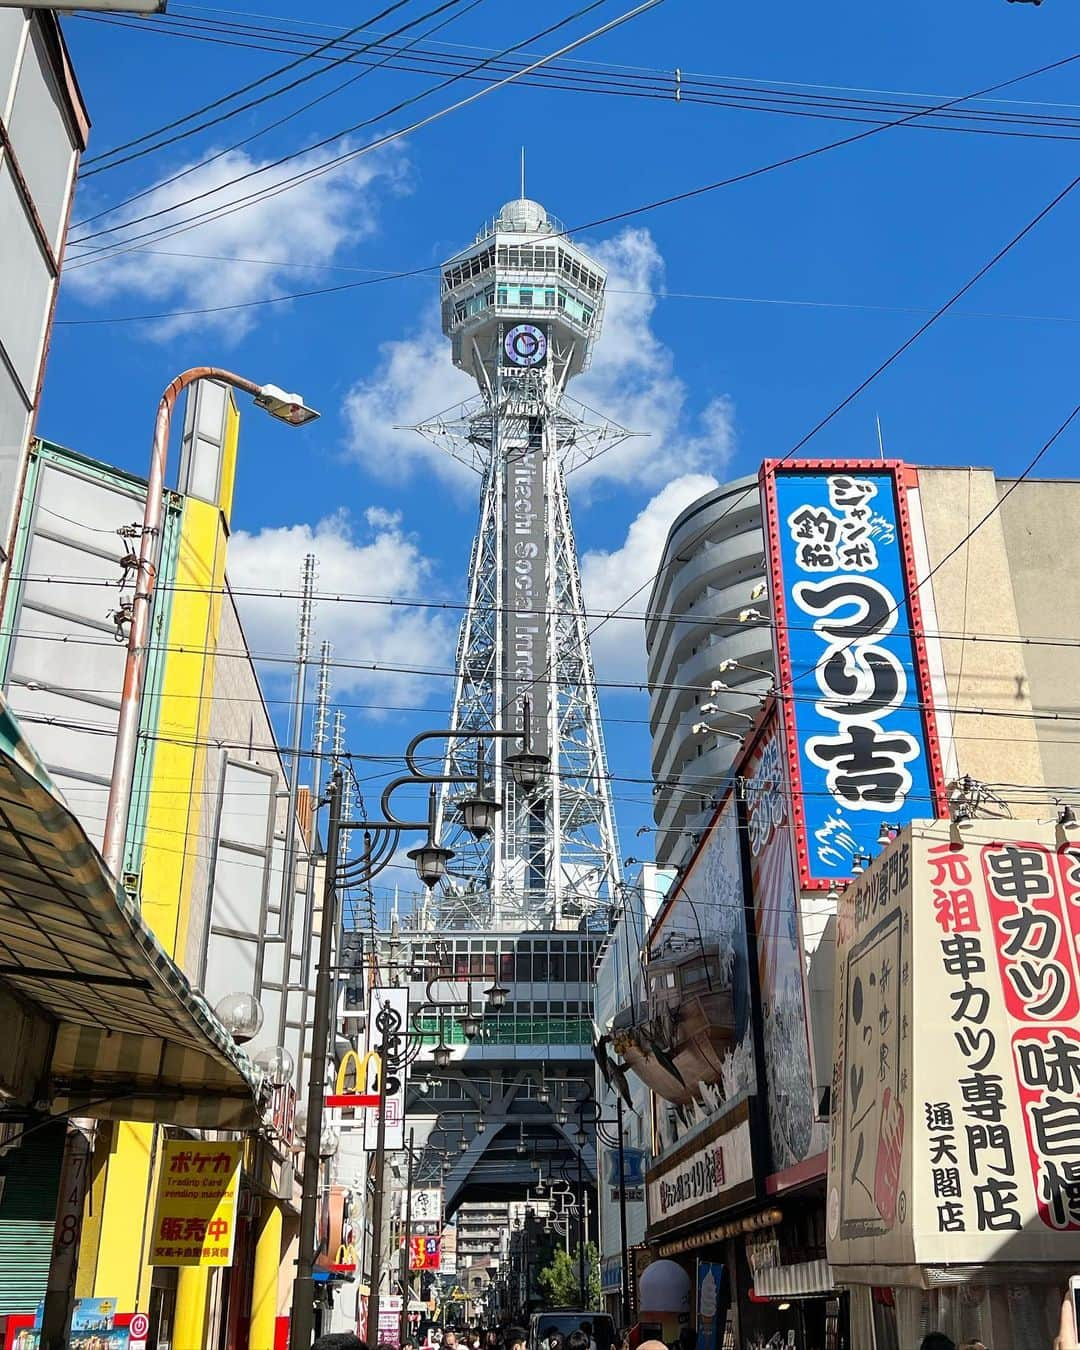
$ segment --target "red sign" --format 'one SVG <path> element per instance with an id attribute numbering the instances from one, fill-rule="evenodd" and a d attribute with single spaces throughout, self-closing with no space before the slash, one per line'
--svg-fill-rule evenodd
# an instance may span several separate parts
<path id="1" fill-rule="evenodd" d="M 409 1264 L 411 1270 L 439 1270 L 441 1257 L 440 1238 L 427 1236 L 411 1236 L 410 1241 L 410 1255 Z"/>

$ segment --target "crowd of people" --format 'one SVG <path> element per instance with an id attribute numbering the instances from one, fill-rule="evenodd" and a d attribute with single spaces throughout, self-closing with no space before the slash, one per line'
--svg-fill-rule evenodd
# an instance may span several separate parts
<path id="1" fill-rule="evenodd" d="M 400 1350 L 527 1350 L 528 1334 L 522 1327 L 510 1325 L 486 1330 L 480 1328 L 442 1329 L 431 1323 L 422 1339 L 405 1338 L 401 1343 Z M 546 1335 L 541 1335 L 541 1350 L 598 1350 L 591 1322 L 583 1321 L 578 1329 L 565 1335 L 553 1329 Z M 353 1333 L 325 1333 L 315 1341 L 312 1350 L 371 1350 L 369 1344 Z M 373 1350 L 399 1350 L 399 1346 L 379 1341 Z M 611 1350 L 630 1350 L 628 1342 L 623 1340 Z"/>

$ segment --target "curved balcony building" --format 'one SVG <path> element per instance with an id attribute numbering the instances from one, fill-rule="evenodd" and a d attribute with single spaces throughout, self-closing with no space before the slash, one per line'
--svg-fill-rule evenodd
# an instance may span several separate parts
<path id="1" fill-rule="evenodd" d="M 686 508 L 671 525 L 648 606 L 646 632 L 654 788 L 655 858 L 658 865 L 676 865 L 688 858 L 713 802 L 727 777 L 739 743 L 772 680 L 748 667 L 774 669 L 767 593 L 752 599 L 765 581 L 765 547 L 757 476 L 747 476 L 717 487 Z M 703 721 L 717 732 L 697 734 L 692 728 Z M 713 694 L 709 686 L 718 679 L 727 687 Z M 703 714 L 702 705 L 716 704 L 719 712 Z M 730 670 L 720 670 L 725 660 L 741 663 Z M 739 619 L 747 609 L 762 616 Z"/>

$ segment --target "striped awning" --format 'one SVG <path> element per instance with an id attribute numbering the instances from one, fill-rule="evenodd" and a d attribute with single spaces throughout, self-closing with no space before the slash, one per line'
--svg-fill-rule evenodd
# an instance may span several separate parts
<path id="1" fill-rule="evenodd" d="M 59 793 L 0 694 L 0 991 L 5 991 L 3 1017 L 8 1024 L 8 1047 L 0 1047 L 0 1078 L 9 1097 L 25 1100 L 30 1082 L 34 1099 L 47 1098 L 50 1112 L 208 1128 L 249 1128 L 259 1124 L 260 1075 L 142 921 L 137 906 L 112 876 Z"/>
<path id="2" fill-rule="evenodd" d="M 758 1270 L 754 1275 L 753 1290 L 755 1296 L 765 1298 L 795 1298 L 826 1294 L 836 1289 L 831 1268 L 826 1260 L 817 1260 L 808 1262 L 794 1263 Z"/>

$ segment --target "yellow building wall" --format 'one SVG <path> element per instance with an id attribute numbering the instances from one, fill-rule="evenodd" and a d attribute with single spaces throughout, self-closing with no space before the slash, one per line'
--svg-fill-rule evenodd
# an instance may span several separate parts
<path id="1" fill-rule="evenodd" d="M 238 422 L 235 404 L 230 403 L 222 465 L 220 503 L 209 503 L 188 496 L 184 502 L 175 575 L 166 582 L 172 587 L 165 656 L 154 724 L 155 744 L 147 795 L 140 887 L 143 917 L 167 953 L 183 967 L 195 883 L 205 876 L 210 844 L 206 837 L 212 815 L 204 798 L 206 748 L 214 670 L 214 651 L 219 633 L 227 542 L 227 518 L 233 491 Z M 146 1264 L 155 1197 L 155 1127 L 132 1123 L 117 1124 L 108 1160 L 98 1218 L 86 1231 L 80 1266 L 84 1281 L 91 1270 L 93 1296 L 117 1298 L 120 1311 L 148 1311 L 152 1269 Z"/>

